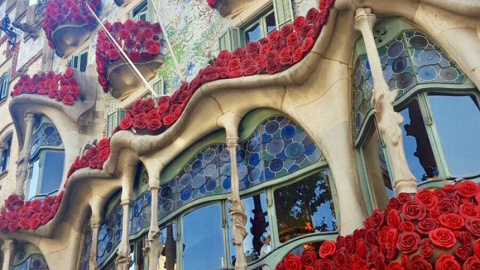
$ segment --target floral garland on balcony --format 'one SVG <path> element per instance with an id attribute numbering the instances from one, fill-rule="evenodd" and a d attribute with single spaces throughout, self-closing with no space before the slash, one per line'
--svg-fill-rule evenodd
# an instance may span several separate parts
<path id="1" fill-rule="evenodd" d="M 68 178 L 77 170 L 88 167 L 92 169 L 103 169 L 103 165 L 110 155 L 110 138 L 104 138 L 99 141 L 97 145 L 93 145 L 80 157 L 77 156 L 74 162 L 71 166 L 67 174 L 67 180 L 65 183 L 65 187 L 68 182 Z"/>
<path id="2" fill-rule="evenodd" d="M 55 46 L 52 40 L 52 32 L 60 25 L 67 23 L 72 23 L 82 25 L 91 25 L 95 23 L 95 19 L 88 9 L 85 3 L 87 3 L 97 16 L 100 14 L 102 4 L 102 0 L 50 0 L 46 6 L 46 14 L 43 27 L 47 37 L 49 46 L 55 50 Z"/>
<path id="3" fill-rule="evenodd" d="M 160 40 L 161 28 L 159 23 L 152 24 L 141 20 L 136 22 L 130 19 L 122 23 L 118 22 L 112 23 L 104 23 L 107 29 L 128 56 L 133 63 L 137 63 L 141 61 L 147 61 L 160 54 L 161 45 Z M 120 59 L 121 55 L 115 46 L 107 36 L 104 30 L 100 30 L 98 36 L 97 40 L 96 57 L 97 71 L 99 75 L 98 80 L 105 92 L 108 92 L 109 84 L 106 75 L 108 65 L 115 61 Z"/>
<path id="4" fill-rule="evenodd" d="M 156 105 L 153 100 L 139 101 L 128 111 L 116 130 L 129 130 L 133 128 L 137 131 L 142 130 L 147 130 L 161 133 L 177 121 L 192 96 L 200 86 L 206 83 L 218 80 L 266 73 L 275 74 L 293 65 L 303 59 L 312 48 L 323 26 L 327 22 L 330 6 L 320 11 L 314 8 L 309 10 L 306 17 L 301 16 L 296 18 L 293 23 L 285 25 L 279 30 L 272 31 L 267 38 L 263 38 L 258 42 L 249 42 L 245 48 L 241 47 L 231 52 L 224 50 L 219 53 L 217 58 L 212 65 L 201 70 L 197 76 L 189 83 L 184 82 L 171 98 L 164 96 L 160 98 Z"/>
<path id="5" fill-rule="evenodd" d="M 51 71 L 44 73 L 36 74 L 31 77 L 28 75 L 23 75 L 15 85 L 11 94 L 12 98 L 22 94 L 30 94 L 47 95 L 51 98 L 61 102 L 66 105 L 73 105 L 76 100 L 78 100 L 80 92 L 80 88 L 76 79 L 73 75 L 75 71 L 71 68 L 68 68 L 64 74 L 58 73 Z"/>
<path id="6" fill-rule="evenodd" d="M 57 196 L 51 196 L 41 199 L 37 199 L 30 201 L 25 201 L 19 198 L 19 196 L 14 194 L 10 195 L 5 202 L 5 207 L 1 210 L 0 219 L 0 231 L 8 230 L 9 232 L 13 232 L 19 229 L 26 230 L 30 229 L 35 230 L 40 226 L 46 224 L 53 219 L 58 210 L 60 203 L 63 198 L 64 190 Z"/>
<path id="7" fill-rule="evenodd" d="M 376 209 L 365 222 L 365 228 L 355 230 L 352 235 L 338 236 L 336 241 L 324 241 L 318 250 L 305 249 L 299 258 L 296 254 L 289 254 L 277 265 L 276 270 L 306 270 L 343 269 L 412 270 L 416 269 L 459 270 L 467 270 L 480 269 L 480 185 L 472 181 L 463 181 L 453 185 L 446 185 L 441 189 L 420 191 L 412 198 L 410 194 L 402 193 L 396 198 L 392 198 L 384 211 Z"/>

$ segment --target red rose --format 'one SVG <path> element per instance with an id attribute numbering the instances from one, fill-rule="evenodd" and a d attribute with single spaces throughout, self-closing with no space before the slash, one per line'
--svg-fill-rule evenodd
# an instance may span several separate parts
<path id="1" fill-rule="evenodd" d="M 300 16 L 296 18 L 293 23 L 293 28 L 298 32 L 302 29 L 306 22 L 305 17 L 301 16 Z"/>
<path id="2" fill-rule="evenodd" d="M 412 196 L 410 194 L 406 193 L 400 193 L 397 197 L 401 205 L 405 204 L 407 202 L 412 200 Z"/>
<path id="3" fill-rule="evenodd" d="M 458 204 L 454 201 L 450 199 L 442 199 L 438 204 L 437 209 L 440 213 L 444 214 L 453 213 L 457 213 L 459 208 L 458 209 Z"/>
<path id="4" fill-rule="evenodd" d="M 99 153 L 99 157 L 100 155 L 101 162 L 105 162 L 109 158 L 110 154 L 110 148 L 104 148 L 106 149 L 102 149 Z"/>
<path id="5" fill-rule="evenodd" d="M 151 39 L 153 36 L 153 31 L 149 28 L 144 28 L 141 33 L 142 36 L 146 39 Z"/>
<path id="6" fill-rule="evenodd" d="M 295 255 L 290 253 L 284 259 L 284 265 L 286 270 L 300 270 L 302 269 L 302 265 L 301 261 L 299 257 Z"/>
<path id="7" fill-rule="evenodd" d="M 345 265 L 349 262 L 349 258 L 345 252 L 346 251 L 340 250 L 334 255 L 333 262 L 335 267 L 338 268 L 339 268 Z"/>
<path id="8" fill-rule="evenodd" d="M 148 47 L 148 53 L 152 55 L 158 55 L 160 52 L 160 43 L 158 42 L 156 42 L 152 44 Z"/>
<path id="9" fill-rule="evenodd" d="M 365 241 L 368 246 L 370 247 L 377 246 L 379 241 L 376 233 L 373 229 L 368 229 L 365 236 Z M 346 242 L 345 240 L 345 244 L 346 246 Z M 385 229 L 388 230 L 388 228 Z M 386 243 L 386 238 L 385 241 Z M 386 233 L 388 233 L 387 231 Z"/>
<path id="10" fill-rule="evenodd" d="M 280 60 L 280 64 L 284 65 L 288 65 L 292 64 L 292 48 L 287 46 L 280 51 L 279 56 Z"/>
<path id="11" fill-rule="evenodd" d="M 231 70 L 235 70 L 240 68 L 241 67 L 241 63 L 240 59 L 236 58 L 233 58 L 228 61 L 228 68 Z"/>
<path id="12" fill-rule="evenodd" d="M 431 210 L 435 209 L 438 204 L 438 197 L 432 192 L 426 189 L 424 189 L 420 191 L 415 195 L 415 200 L 424 206 L 428 209 Z"/>
<path id="13" fill-rule="evenodd" d="M 388 226 L 390 226 L 397 229 L 399 228 L 400 224 L 402 221 L 401 217 L 398 211 L 396 210 L 390 210 L 387 215 L 387 222 Z"/>
<path id="14" fill-rule="evenodd" d="M 75 100 L 73 96 L 71 95 L 65 95 L 62 100 L 62 101 L 65 105 L 69 105 L 69 106 L 73 105 Z"/>
<path id="15" fill-rule="evenodd" d="M 480 219 L 467 218 L 465 224 L 466 229 L 476 237 L 480 237 Z"/>
<path id="16" fill-rule="evenodd" d="M 478 206 L 471 203 L 465 203 L 461 205 L 460 204 L 459 214 L 463 217 L 467 219 L 468 218 L 477 218 L 480 216 L 480 212 Z"/>
<path id="17" fill-rule="evenodd" d="M 438 220 L 437 220 L 433 218 L 425 218 L 425 219 L 419 222 L 417 226 L 417 232 L 423 235 L 428 235 L 430 231 L 435 229 L 438 228 L 439 224 Z"/>
<path id="18" fill-rule="evenodd" d="M 366 247 L 365 242 L 361 239 L 360 238 L 357 242 L 356 249 L 357 255 L 360 259 L 364 259 L 366 254 Z"/>
<path id="19" fill-rule="evenodd" d="M 108 57 L 110 61 L 114 61 L 119 59 L 120 58 L 120 54 L 116 48 L 114 48 L 107 51 L 107 57 Z"/>
<path id="20" fill-rule="evenodd" d="M 425 218 L 426 214 L 426 209 L 416 201 L 406 201 L 402 207 L 402 213 L 406 220 L 421 220 Z"/>
<path id="21" fill-rule="evenodd" d="M 333 270 L 333 264 L 331 260 L 327 259 L 319 259 L 321 260 L 317 260 L 314 266 L 314 269 L 317 270 Z"/>
<path id="22" fill-rule="evenodd" d="M 309 52 L 313 47 L 315 42 L 312 37 L 307 37 L 304 42 L 302 46 L 302 48 L 301 46 L 303 52 Z"/>
<path id="23" fill-rule="evenodd" d="M 18 229 L 18 222 L 16 221 L 10 221 L 8 224 L 8 228 L 9 232 L 13 232 L 12 233 Z"/>
<path id="24" fill-rule="evenodd" d="M 159 130 L 162 126 L 162 122 L 158 119 L 153 119 L 151 120 L 147 120 L 147 128 L 152 131 L 154 131 Z"/>
<path id="25" fill-rule="evenodd" d="M 228 61 L 231 57 L 231 55 L 229 51 L 227 50 L 223 50 L 218 54 L 217 59 L 224 61 Z"/>
<path id="26" fill-rule="evenodd" d="M 427 261 L 426 261 L 422 255 L 417 254 L 412 257 L 407 264 L 407 270 L 432 270 L 432 265 Z"/>
<path id="27" fill-rule="evenodd" d="M 319 250 L 319 254 L 321 258 L 326 258 L 331 256 L 335 254 L 336 250 L 336 245 L 334 241 L 326 241 L 324 242 L 323 242 Z"/>
<path id="28" fill-rule="evenodd" d="M 143 110 L 147 112 L 153 109 L 155 105 L 155 101 L 153 99 L 149 98 L 150 99 L 145 99 L 143 103 L 142 102 L 142 106 Z"/>
<path id="29" fill-rule="evenodd" d="M 391 228 L 389 228 L 386 235 L 385 243 L 384 243 L 387 248 L 394 248 L 396 244 L 396 243 L 400 242 L 398 240 L 398 233 L 397 229 Z"/>
<path id="30" fill-rule="evenodd" d="M 236 49 L 232 52 L 232 54 L 233 56 L 240 59 L 245 55 L 245 48 L 241 47 L 240 47 Z"/>
<path id="31" fill-rule="evenodd" d="M 277 59 L 273 59 L 269 61 L 268 61 L 266 66 L 267 68 L 267 72 L 272 75 L 280 71 L 281 70 L 281 66 Z"/>
<path id="32" fill-rule="evenodd" d="M 97 169 L 100 166 L 101 162 L 101 157 L 99 156 L 95 156 L 91 158 L 90 157 L 89 163 L 89 167 L 93 169 Z"/>
<path id="33" fill-rule="evenodd" d="M 157 109 L 160 114 L 167 112 L 170 107 L 170 104 L 167 102 L 166 102 L 159 104 L 159 105 Z"/>
<path id="34" fill-rule="evenodd" d="M 434 246 L 445 249 L 449 249 L 453 247 L 456 243 L 456 239 L 452 231 L 448 229 L 444 228 L 438 228 L 429 232 L 429 238 Z"/>
<path id="35" fill-rule="evenodd" d="M 316 252 L 313 250 L 309 249 L 305 249 L 301 254 L 301 255 L 300 259 L 302 264 L 304 267 L 309 266 L 313 267 L 315 265 L 317 258 Z"/>
<path id="36" fill-rule="evenodd" d="M 461 229 L 465 225 L 465 221 L 463 217 L 457 214 L 451 213 L 449 214 L 442 215 L 439 217 L 439 221 L 441 225 L 452 230 L 457 230 Z"/>
<path id="37" fill-rule="evenodd" d="M 469 232 L 462 231 L 459 238 L 460 242 L 464 245 L 469 246 L 472 244 L 473 238 L 472 234 Z"/>
<path id="38" fill-rule="evenodd" d="M 3 219 L 4 220 L 0 220 L 0 230 L 3 230 L 7 228 L 9 223 L 8 222 L 7 220 Z"/>
<path id="39" fill-rule="evenodd" d="M 260 48 L 260 55 L 263 55 L 271 51 L 272 49 L 272 44 L 267 44 L 269 43 L 262 45 Z"/>
<path id="40" fill-rule="evenodd" d="M 243 76 L 243 70 L 237 69 L 238 70 L 233 70 L 228 73 L 228 77 L 231 78 L 237 78 Z"/>
<path id="41" fill-rule="evenodd" d="M 473 251 L 474 255 L 478 258 L 480 258 L 480 239 L 477 239 L 473 246 Z"/>
<path id="42" fill-rule="evenodd" d="M 442 254 L 439 258 L 435 263 L 435 269 L 438 270 L 461 270 L 461 266 L 460 265 L 452 255 Z"/>
<path id="43" fill-rule="evenodd" d="M 41 222 L 41 219 L 39 218 L 34 218 L 30 220 L 30 225 L 31 229 L 35 230 L 36 229 L 40 226 Z"/>
<path id="44" fill-rule="evenodd" d="M 468 247 L 464 245 L 461 245 L 454 249 L 454 254 L 458 259 L 462 261 L 466 260 L 469 256 L 469 249 Z"/>
<path id="45" fill-rule="evenodd" d="M 126 29 L 121 29 L 119 32 L 118 36 L 123 40 L 125 40 L 130 36 L 130 32 Z"/>
<path id="46" fill-rule="evenodd" d="M 316 22 L 319 18 L 320 15 L 318 10 L 316 8 L 312 8 L 307 12 L 306 19 L 306 23 L 308 23 L 312 24 Z"/>
<path id="47" fill-rule="evenodd" d="M 162 120 L 163 124 L 166 126 L 171 126 L 175 121 L 175 117 L 173 113 L 171 113 L 166 115 L 165 115 Z"/>
<path id="48" fill-rule="evenodd" d="M 133 124 L 133 119 L 130 117 L 126 117 L 120 121 L 119 125 L 122 130 L 127 130 L 132 128 Z"/>
<path id="49" fill-rule="evenodd" d="M 260 48 L 260 44 L 257 42 L 248 42 L 246 48 L 246 53 L 251 56 L 257 56 Z"/>
<path id="50" fill-rule="evenodd" d="M 67 68 L 67 69 L 64 74 L 64 76 L 67 78 L 71 78 L 69 77 L 73 76 L 74 72 L 74 69 L 72 68 Z"/>
<path id="51" fill-rule="evenodd" d="M 402 263 L 395 261 L 391 263 L 384 269 L 389 270 L 405 270 L 405 267 L 403 267 Z"/>
<path id="52" fill-rule="evenodd" d="M 251 65 L 253 66 L 250 66 L 244 70 L 244 75 L 246 76 L 250 76 L 256 74 L 257 74 L 258 70 L 257 66 L 255 65 Z"/>
<path id="53" fill-rule="evenodd" d="M 396 247 L 405 254 L 409 254 L 414 252 L 418 249 L 420 242 L 420 237 L 417 233 L 411 232 L 405 232 L 401 234 L 400 233 Z"/>
<path id="54" fill-rule="evenodd" d="M 110 139 L 108 138 L 104 138 L 100 140 L 98 144 L 98 146 L 101 150 L 106 148 L 110 146 Z"/>
<path id="55" fill-rule="evenodd" d="M 275 30 L 273 31 L 269 34 L 267 38 L 268 38 L 269 43 L 272 44 L 279 40 L 279 39 L 281 36 L 281 35 L 279 30 Z"/>
<path id="56" fill-rule="evenodd" d="M 463 181 L 456 184 L 456 189 L 459 195 L 464 196 L 462 197 L 470 198 L 475 196 L 478 190 L 477 185 L 475 182 L 471 181 Z"/>
<path id="57" fill-rule="evenodd" d="M 474 256 L 473 256 L 471 257 L 470 257 L 465 261 L 463 266 L 463 270 L 475 270 L 480 269 L 480 259 Z"/>

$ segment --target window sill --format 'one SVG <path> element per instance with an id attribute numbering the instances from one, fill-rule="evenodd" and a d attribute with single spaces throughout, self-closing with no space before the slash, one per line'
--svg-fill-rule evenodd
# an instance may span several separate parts
<path id="1" fill-rule="evenodd" d="M 5 171 L 0 172 L 0 181 L 2 179 L 8 174 L 8 170 L 3 170 Z"/>

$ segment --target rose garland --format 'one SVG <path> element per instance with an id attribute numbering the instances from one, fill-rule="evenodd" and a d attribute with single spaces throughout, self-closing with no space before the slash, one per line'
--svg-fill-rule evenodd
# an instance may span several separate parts
<path id="1" fill-rule="evenodd" d="M 336 241 L 324 241 L 318 250 L 304 250 L 300 257 L 290 253 L 277 265 L 276 270 L 309 270 L 346 269 L 409 270 L 434 269 L 441 270 L 480 269 L 480 185 L 472 181 L 463 181 L 453 185 L 446 185 L 441 189 L 420 191 L 412 198 L 410 194 L 402 193 L 396 198 L 392 198 L 384 211 L 376 209 L 365 222 L 365 228 L 355 230 L 352 235 L 338 236 Z"/>
<path id="2" fill-rule="evenodd" d="M 26 230 L 30 229 L 35 230 L 40 226 L 46 224 L 53 219 L 59 208 L 64 193 L 63 191 L 57 196 L 51 196 L 41 199 L 37 199 L 30 201 L 26 201 L 22 200 L 15 194 L 10 195 L 6 201 L 5 199 L 5 206 L 2 210 L 0 216 L 0 231 L 7 230 L 10 232 L 14 232 L 18 229 Z"/>
<path id="3" fill-rule="evenodd" d="M 105 22 L 105 26 L 110 33 L 112 35 L 119 45 L 123 47 L 125 52 L 133 63 L 136 63 L 140 61 L 148 61 L 160 53 L 161 45 L 160 40 L 161 28 L 159 23 L 152 24 L 140 20 L 136 22 L 130 19 L 124 23 L 116 22 L 112 24 Z M 96 57 L 97 71 L 99 75 L 98 80 L 105 92 L 108 92 L 109 84 L 106 75 L 106 71 L 109 64 L 121 58 L 120 52 L 119 52 L 103 30 L 100 30 L 98 36 L 97 40 Z"/>
<path id="4" fill-rule="evenodd" d="M 60 25 L 67 23 L 90 25 L 95 23 L 95 19 L 85 4 L 87 2 L 90 8 L 96 13 L 97 17 L 100 13 L 102 5 L 102 0 L 50 0 L 49 1 L 46 7 L 46 14 L 43 27 L 47 37 L 49 46 L 55 50 L 55 46 L 52 40 L 52 32 Z"/>
<path id="5" fill-rule="evenodd" d="M 15 97 L 21 94 L 30 94 L 47 95 L 51 98 L 62 102 L 66 105 L 73 105 L 78 98 L 81 90 L 76 79 L 73 75 L 75 71 L 71 68 L 68 68 L 63 75 L 60 73 L 56 74 L 52 71 L 45 73 L 37 74 L 32 77 L 25 75 L 21 77 L 14 87 L 11 96 Z"/>
<path id="6" fill-rule="evenodd" d="M 161 97 L 156 105 L 153 100 L 137 101 L 127 113 L 115 131 L 122 130 L 148 130 L 160 133 L 167 129 L 177 121 L 192 96 L 203 84 L 221 79 L 234 78 L 266 73 L 274 74 L 300 61 L 312 48 L 317 37 L 328 18 L 329 10 L 335 1 L 331 0 L 328 5 L 320 11 L 313 8 L 309 10 L 306 17 L 301 16 L 296 18 L 294 22 L 270 33 L 268 37 L 262 39 L 258 42 L 249 42 L 245 48 L 241 47 L 231 52 L 224 50 L 220 52 L 213 65 L 200 70 L 199 74 L 189 83 L 184 82 L 171 98 L 166 96 Z M 106 84 L 106 79 L 98 77 L 102 84 Z"/>
<path id="7" fill-rule="evenodd" d="M 92 146 L 85 151 L 83 156 L 79 157 L 77 156 L 74 162 L 71 166 L 67 174 L 67 179 L 77 170 L 88 167 L 92 169 L 103 169 L 103 165 L 110 155 L 110 138 L 104 138 L 99 141 L 97 145 Z M 67 185 L 68 179 L 66 180 L 65 186 Z"/>

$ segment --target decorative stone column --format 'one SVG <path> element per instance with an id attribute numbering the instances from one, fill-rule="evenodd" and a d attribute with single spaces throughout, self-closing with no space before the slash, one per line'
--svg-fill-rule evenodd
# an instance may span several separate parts
<path id="1" fill-rule="evenodd" d="M 149 172 L 149 188 L 151 195 L 151 216 L 150 227 L 147 241 L 148 245 L 146 249 L 146 253 L 149 259 L 149 270 L 156 270 L 158 265 L 158 259 L 163 249 L 163 245 L 159 242 L 158 238 L 160 233 L 158 222 L 158 194 L 160 187 L 160 181 L 157 176 L 161 174 L 156 172 L 155 173 Z"/>
<path id="2" fill-rule="evenodd" d="M 3 263 L 2 270 L 7 270 L 11 269 L 11 266 L 13 261 L 14 251 L 15 241 L 12 239 L 5 239 L 4 241 L 4 245 L 2 245 L 3 257 L 4 258 Z"/>
<path id="3" fill-rule="evenodd" d="M 123 212 L 122 223 L 122 235 L 121 240 L 117 254 L 117 257 L 115 261 L 116 269 L 121 270 L 128 270 L 131 262 L 129 255 L 130 249 L 128 238 L 129 232 L 129 214 L 131 199 L 127 197 L 126 199 L 122 199 L 120 204 L 122 208 Z M 123 190 L 122 192 L 122 198 L 123 196 Z"/>
<path id="4" fill-rule="evenodd" d="M 32 136 L 33 132 L 33 128 L 35 121 L 34 113 L 27 113 L 25 120 L 26 126 L 25 130 L 24 143 L 17 162 L 16 181 L 16 187 L 14 193 L 18 195 L 20 198 L 24 198 L 24 184 L 28 177 L 29 166 L 29 162 L 31 147 Z"/>
<path id="5" fill-rule="evenodd" d="M 98 241 L 98 237 L 99 229 L 101 225 L 101 220 L 92 218 L 90 226 L 92 231 L 92 241 L 90 250 L 89 263 L 89 269 L 92 270 L 98 270 L 97 259 Z"/>
<path id="6" fill-rule="evenodd" d="M 247 221 L 247 217 L 245 213 L 245 204 L 241 199 L 239 193 L 239 180 L 237 164 L 237 157 L 238 137 L 227 137 L 227 147 L 230 153 L 231 171 L 231 186 L 232 192 L 231 197 L 228 198 L 231 204 L 229 211 L 231 217 L 231 226 L 233 230 L 233 239 L 232 241 L 236 249 L 236 257 L 235 270 L 247 270 L 247 265 L 246 258 L 244 253 L 243 242 L 247 234 L 246 228 L 245 228 Z"/>
<path id="7" fill-rule="evenodd" d="M 398 89 L 391 91 L 384 78 L 380 58 L 375 43 L 372 29 L 376 21 L 376 16 L 372 13 L 370 8 L 360 8 L 356 10 L 355 21 L 355 29 L 361 31 L 365 45 L 374 83 L 373 95 L 372 100 L 373 110 L 379 131 L 390 155 L 393 167 L 393 184 L 396 194 L 403 192 L 410 193 L 416 193 L 417 189 L 417 182 L 410 169 L 406 160 L 403 143 L 402 131 L 400 125 L 404 120 L 402 116 L 394 110 L 393 104 L 398 93 Z"/>

